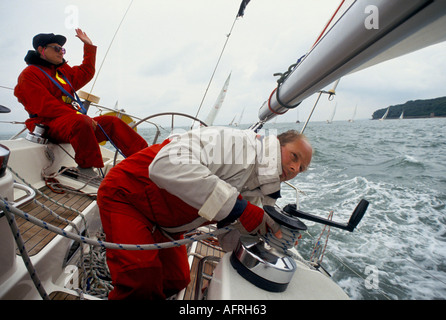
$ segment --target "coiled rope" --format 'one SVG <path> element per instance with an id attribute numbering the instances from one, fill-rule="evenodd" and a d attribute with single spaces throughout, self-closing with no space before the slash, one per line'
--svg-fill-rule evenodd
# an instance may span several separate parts
<path id="1" fill-rule="evenodd" d="M 261 237 L 267 244 L 278 251 L 278 252 L 288 256 L 300 262 L 305 265 L 311 269 L 315 269 L 314 265 L 297 254 L 290 250 L 297 246 L 299 238 L 301 240 L 301 235 L 299 231 L 293 230 L 286 227 L 282 225 L 281 228 L 282 234 L 282 238 L 277 238 L 273 233 L 269 232 L 265 235 Z"/>
<path id="2" fill-rule="evenodd" d="M 266 243 L 277 250 L 282 253 L 287 254 L 289 249 L 291 249 L 297 245 L 298 240 L 301 236 L 299 231 L 290 229 L 284 226 L 281 226 L 282 238 L 277 238 L 273 233 L 269 232 L 264 236 L 262 237 Z"/>

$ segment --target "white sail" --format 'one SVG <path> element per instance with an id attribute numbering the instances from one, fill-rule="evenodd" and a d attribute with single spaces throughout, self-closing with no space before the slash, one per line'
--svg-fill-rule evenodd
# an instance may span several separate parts
<path id="1" fill-rule="evenodd" d="M 326 120 L 328 124 L 332 123 L 335 113 L 336 113 L 337 103 L 336 103 L 333 109 L 331 114 L 330 119 Z"/>
<path id="2" fill-rule="evenodd" d="M 379 119 L 381 120 L 385 120 L 386 119 L 389 112 L 390 107 L 388 107 L 385 113 L 382 118 Z"/>
<path id="3" fill-rule="evenodd" d="M 390 1 L 374 0 L 356 0 L 347 7 L 327 31 L 320 38 L 294 69 L 280 87 L 278 94 L 282 104 L 295 105 L 322 89 L 331 83 L 345 75 L 422 48 L 446 40 L 446 1 L 410 0 L 394 0 Z M 276 94 L 272 94 L 259 110 L 259 120 L 267 121 L 276 115 L 284 113 L 290 109 L 277 101 Z"/>
<path id="4" fill-rule="evenodd" d="M 234 124 L 234 121 L 237 115 L 238 114 L 234 115 L 233 119 L 231 121 L 228 125 L 231 126 Z"/>
<path id="5" fill-rule="evenodd" d="M 242 111 L 238 119 L 239 120 L 232 125 L 237 126 L 241 124 L 241 121 L 244 113 L 245 107 L 242 109 Z"/>
<path id="6" fill-rule="evenodd" d="M 224 85 L 214 105 L 204 122 L 209 126 L 213 125 L 213 123 L 219 111 L 220 110 L 226 95 L 229 84 L 230 76 L 231 78 L 231 73 L 230 73 L 224 84 Z"/>
<path id="7" fill-rule="evenodd" d="M 354 109 L 354 111 L 352 117 L 347 121 L 350 122 L 354 122 L 354 117 L 355 119 L 357 108 L 357 104 Z"/>

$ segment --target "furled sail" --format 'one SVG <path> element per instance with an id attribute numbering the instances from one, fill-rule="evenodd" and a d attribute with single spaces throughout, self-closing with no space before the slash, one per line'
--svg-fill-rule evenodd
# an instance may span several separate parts
<path id="1" fill-rule="evenodd" d="M 296 66 L 262 106 L 259 111 L 259 120 L 265 122 L 297 105 L 305 99 L 345 75 L 373 65 L 446 40 L 446 1 L 440 0 L 394 0 L 390 1 L 372 0 L 358 0 L 347 3 L 345 8 L 336 14 L 340 17 L 331 24 L 305 56 L 301 58 Z"/>

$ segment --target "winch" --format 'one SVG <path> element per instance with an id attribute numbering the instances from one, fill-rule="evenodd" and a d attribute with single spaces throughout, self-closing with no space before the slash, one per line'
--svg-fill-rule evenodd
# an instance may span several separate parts
<path id="1" fill-rule="evenodd" d="M 296 264 L 290 257 L 286 256 L 280 257 L 266 249 L 263 241 L 255 241 L 251 238 L 240 239 L 239 244 L 230 257 L 231 264 L 240 275 L 247 280 L 258 287 L 271 292 L 281 292 L 285 291 L 294 274 L 296 268 Z"/>
<path id="2" fill-rule="evenodd" d="M 33 132 L 28 132 L 27 137 L 26 135 L 26 140 L 36 143 L 41 144 L 46 144 L 48 141 L 49 140 L 44 137 L 45 132 L 45 128 L 44 125 L 38 124 L 36 124 L 36 125 Z"/>
<path id="3" fill-rule="evenodd" d="M 271 248 L 268 244 L 268 239 L 260 239 L 256 237 L 249 236 L 241 237 L 237 247 L 232 253 L 230 257 L 231 264 L 238 274 L 251 283 L 260 288 L 272 292 L 282 292 L 286 290 L 297 268 L 296 263 L 292 258 L 278 251 Z M 362 218 L 368 206 L 368 201 L 362 199 L 352 214 L 347 224 L 338 223 L 309 214 L 296 209 L 295 205 L 287 205 L 284 209 L 279 211 L 270 206 L 264 206 L 265 212 L 278 223 L 281 225 L 283 234 L 286 236 L 290 234 L 294 235 L 307 229 L 306 225 L 300 221 L 298 217 L 320 223 L 325 224 L 352 232 Z M 291 239 L 289 245 L 290 248 L 294 246 L 293 237 L 287 237 Z"/>
<path id="4" fill-rule="evenodd" d="M 258 287 L 271 292 L 281 292 L 285 291 L 294 274 L 296 268 L 296 264 L 293 259 L 276 251 L 271 249 L 266 242 L 255 237 L 241 237 L 237 247 L 233 252 L 230 258 L 231 264 L 240 275 L 247 280 Z M 273 207 L 265 205 L 264 209 L 277 223 L 281 224 L 283 232 L 298 235 L 300 231 L 303 231 L 307 229 L 306 225 L 297 218 L 283 211 L 279 212 Z M 296 240 L 291 240 L 291 248 Z"/>

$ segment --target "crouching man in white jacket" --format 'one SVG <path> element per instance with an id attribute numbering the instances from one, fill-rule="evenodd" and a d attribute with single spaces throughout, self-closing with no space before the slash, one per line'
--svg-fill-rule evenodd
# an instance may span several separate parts
<path id="1" fill-rule="evenodd" d="M 271 135 L 264 137 L 250 130 L 239 130 L 223 127 L 206 127 L 172 136 L 161 144 L 151 146 L 124 160 L 107 174 L 98 192 L 98 204 L 107 241 L 119 243 L 152 243 L 168 241 L 165 232 L 175 239 L 181 238 L 183 233 L 205 224 L 214 223 L 221 226 L 237 222 L 238 227 L 236 232 L 265 234 L 269 229 L 280 238 L 280 227 L 261 209 L 261 205 L 273 205 L 280 194 L 280 183 L 293 178 L 299 173 L 306 170 L 311 161 L 312 149 L 306 138 L 295 131 L 288 131 L 277 136 Z M 164 298 L 184 288 L 190 280 L 186 253 L 184 246 L 156 251 L 135 251 L 107 250 L 107 261 L 111 274 L 114 288 L 108 299 L 139 298 Z"/>

